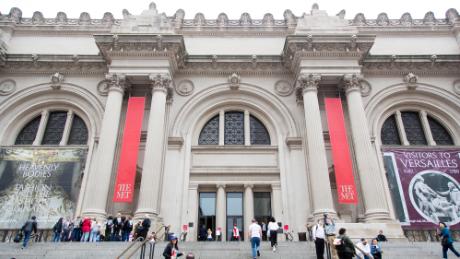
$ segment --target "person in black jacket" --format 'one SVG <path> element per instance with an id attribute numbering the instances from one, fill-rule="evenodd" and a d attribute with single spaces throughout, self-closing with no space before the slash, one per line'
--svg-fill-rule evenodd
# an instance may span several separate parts
<path id="1" fill-rule="evenodd" d="M 149 220 L 148 216 L 147 214 L 141 224 L 141 226 L 142 227 L 138 228 L 138 233 L 137 237 L 143 237 L 144 241 L 146 239 L 151 223 L 150 218 Z"/>
<path id="2" fill-rule="evenodd" d="M 37 226 L 36 217 L 32 215 L 31 219 L 26 222 L 21 229 L 24 233 L 24 237 L 22 249 L 26 248 L 28 242 L 30 238 L 32 231 L 33 231 L 35 235 L 37 232 Z"/>
<path id="3" fill-rule="evenodd" d="M 120 233 L 124 224 L 124 221 L 127 219 L 119 213 L 118 212 L 117 217 L 116 216 L 113 220 L 113 224 L 112 241 L 120 241 Z"/>
<path id="4" fill-rule="evenodd" d="M 164 250 L 163 255 L 165 259 L 175 259 L 183 255 L 184 254 L 180 252 L 178 246 L 178 237 L 173 234 L 174 235 L 170 235 L 170 241 Z"/>
<path id="5" fill-rule="evenodd" d="M 53 231 L 54 235 L 53 242 L 59 242 L 60 240 L 61 233 L 63 229 L 63 218 L 61 217 L 55 224 L 53 227 Z"/>
<path id="6" fill-rule="evenodd" d="M 131 232 L 133 229 L 133 222 L 132 217 L 127 217 L 129 218 L 125 220 L 122 227 L 122 241 L 129 241 L 129 236 Z"/>

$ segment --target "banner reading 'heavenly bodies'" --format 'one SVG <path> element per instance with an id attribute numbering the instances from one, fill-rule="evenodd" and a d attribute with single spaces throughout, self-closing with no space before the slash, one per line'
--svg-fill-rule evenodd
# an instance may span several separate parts
<path id="1" fill-rule="evenodd" d="M 330 139 L 332 150 L 332 155 L 334 166 L 339 203 L 350 204 L 357 204 L 357 194 L 353 174 L 352 165 L 346 131 L 342 105 L 340 98 L 325 98 L 325 105 Z"/>
<path id="2" fill-rule="evenodd" d="M 134 191 L 134 184 L 136 173 L 136 167 L 138 156 L 138 151 L 140 140 L 141 131 L 145 102 L 145 97 L 129 97 L 126 118 L 123 134 L 120 158 L 118 166 L 117 175 L 113 199 L 114 202 L 132 202 Z"/>

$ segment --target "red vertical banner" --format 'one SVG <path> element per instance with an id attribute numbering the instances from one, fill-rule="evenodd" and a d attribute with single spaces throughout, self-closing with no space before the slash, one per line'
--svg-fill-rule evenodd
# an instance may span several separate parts
<path id="1" fill-rule="evenodd" d="M 117 171 L 117 175 L 113 199 L 113 202 L 132 202 L 134 191 L 134 185 L 136 173 L 136 167 L 138 155 L 138 151 L 140 140 L 141 130 L 143 118 L 145 102 L 145 97 L 129 97 L 125 123 L 122 140 L 121 152 Z"/>
<path id="2" fill-rule="evenodd" d="M 352 204 L 357 204 L 357 194 L 354 179 L 351 159 L 349 149 L 342 106 L 340 98 L 325 98 L 325 105 L 330 139 L 332 150 L 332 154 L 334 166 L 339 203 Z"/>

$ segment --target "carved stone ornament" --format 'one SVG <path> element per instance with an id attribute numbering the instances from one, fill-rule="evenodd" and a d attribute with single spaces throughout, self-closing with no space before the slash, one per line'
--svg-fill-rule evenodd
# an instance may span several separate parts
<path id="1" fill-rule="evenodd" d="M 362 77 L 361 75 L 353 74 L 347 74 L 345 75 L 344 75 L 343 79 L 345 91 L 359 90 L 361 92 L 362 87 L 361 85 Z"/>
<path id="2" fill-rule="evenodd" d="M 58 72 L 57 72 L 53 74 L 50 79 L 51 83 L 51 88 L 54 90 L 59 90 L 61 87 L 61 85 L 64 81 L 64 75 Z"/>
<path id="3" fill-rule="evenodd" d="M 16 87 L 16 83 L 14 80 L 10 79 L 6 79 L 6 80 L 0 82 L 0 95 L 3 96 L 9 95 L 13 93 L 15 91 Z"/>
<path id="4" fill-rule="evenodd" d="M 141 12 L 141 14 L 137 15 L 130 14 L 128 10 L 124 9 L 122 13 L 123 13 L 123 20 L 120 21 L 120 26 L 112 26 L 112 32 L 125 33 L 134 33 L 132 32 L 141 33 L 173 33 L 174 29 L 172 22 L 168 19 L 164 13 L 159 13 L 157 9 L 156 4 L 152 2 L 149 5 L 148 9 Z"/>
<path id="5" fill-rule="evenodd" d="M 371 85 L 368 81 L 364 80 L 360 80 L 361 88 L 361 96 L 365 97 L 369 96 L 372 90 L 372 86 Z"/>
<path id="6" fill-rule="evenodd" d="M 460 95 L 460 79 L 456 80 L 453 83 L 453 91 L 458 95 Z"/>
<path id="7" fill-rule="evenodd" d="M 318 87 L 321 80 L 321 75 L 317 74 L 303 74 L 299 76 L 298 81 L 300 87 L 303 91 L 310 90 L 317 90 Z"/>
<path id="8" fill-rule="evenodd" d="M 152 74 L 148 77 L 151 81 L 152 91 L 163 91 L 168 92 L 168 88 L 170 87 L 171 81 L 171 77 L 167 74 Z"/>
<path id="9" fill-rule="evenodd" d="M 188 80 L 182 80 L 175 86 L 175 90 L 177 93 L 178 94 L 182 96 L 187 96 L 192 94 L 194 90 L 194 85 L 192 81 Z"/>
<path id="10" fill-rule="evenodd" d="M 109 91 L 109 84 L 107 80 L 103 80 L 99 82 L 97 86 L 97 90 L 99 95 L 103 96 L 107 96 Z"/>
<path id="11" fill-rule="evenodd" d="M 417 87 L 418 77 L 418 76 L 411 72 L 404 76 L 404 81 L 406 84 L 408 88 L 408 89 L 413 90 Z"/>
<path id="12" fill-rule="evenodd" d="M 230 87 L 232 90 L 236 90 L 238 89 L 241 82 L 241 78 L 237 73 L 233 73 L 230 77 L 229 75 L 228 82 L 230 83 Z"/>
<path id="13" fill-rule="evenodd" d="M 109 91 L 113 89 L 115 90 L 124 91 L 126 87 L 126 76 L 123 74 L 106 74 L 105 76 L 109 87 L 108 88 Z"/>
<path id="14" fill-rule="evenodd" d="M 294 88 L 292 84 L 285 80 L 280 80 L 275 83 L 274 88 L 276 93 L 281 96 L 287 96 L 291 95 L 294 90 Z"/>

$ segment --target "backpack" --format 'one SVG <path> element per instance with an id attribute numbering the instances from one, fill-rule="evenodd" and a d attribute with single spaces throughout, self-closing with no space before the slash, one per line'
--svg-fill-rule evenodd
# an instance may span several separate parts
<path id="1" fill-rule="evenodd" d="M 335 238 L 333 244 L 338 253 L 342 254 L 345 253 L 345 246 L 344 242 L 342 238 Z"/>

